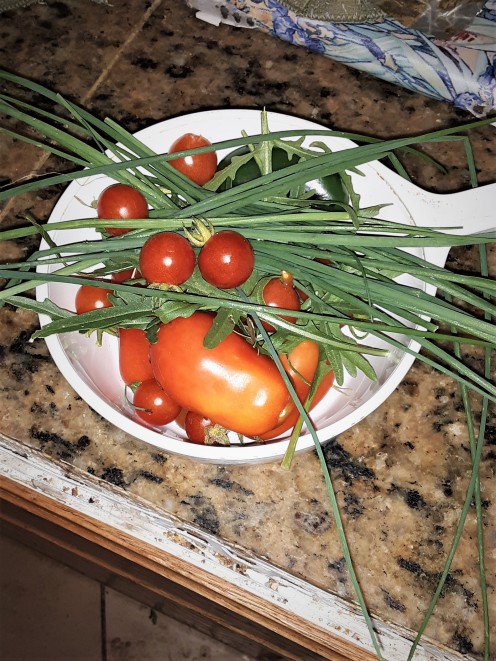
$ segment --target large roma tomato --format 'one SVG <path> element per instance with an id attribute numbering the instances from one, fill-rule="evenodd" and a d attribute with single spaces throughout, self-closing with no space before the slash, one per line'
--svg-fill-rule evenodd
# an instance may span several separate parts
<path id="1" fill-rule="evenodd" d="M 281 412 L 287 405 L 291 397 L 275 364 L 269 357 L 260 354 L 245 340 L 233 332 L 213 349 L 204 348 L 204 339 L 213 322 L 213 316 L 203 312 L 196 312 L 188 318 L 177 318 L 159 328 L 157 342 L 151 346 L 150 356 L 155 378 L 172 398 L 184 408 L 199 413 L 232 431 L 248 436 L 258 436 L 274 428 L 280 419 Z"/>
<path id="2" fill-rule="evenodd" d="M 310 390 L 310 385 L 313 379 L 319 363 L 319 346 L 311 340 L 304 340 L 299 344 L 287 355 L 281 355 L 281 361 L 292 383 L 300 402 L 304 403 Z M 299 417 L 299 412 L 292 402 L 288 407 L 288 411 L 282 411 L 278 424 L 269 432 L 261 435 L 262 440 L 273 439 L 292 428 L 296 423 Z M 312 400 L 311 409 L 317 405 L 331 388 L 334 380 L 333 372 L 329 371 L 322 379 Z"/>

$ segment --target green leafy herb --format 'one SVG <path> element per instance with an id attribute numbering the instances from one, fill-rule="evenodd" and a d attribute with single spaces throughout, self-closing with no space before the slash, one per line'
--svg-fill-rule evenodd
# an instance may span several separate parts
<path id="1" fill-rule="evenodd" d="M 172 155 L 156 153 L 111 119 L 103 121 L 41 85 L 1 70 L 0 79 L 31 91 L 54 104 L 59 113 L 44 110 L 8 94 L 0 94 L 0 110 L 7 119 L 0 131 L 68 161 L 71 172 L 44 176 L 0 188 L 0 201 L 24 193 L 97 175 L 134 186 L 142 192 L 151 207 L 148 219 L 122 220 L 90 217 L 47 224 L 29 218 L 28 226 L 0 231 L 0 240 L 15 240 L 39 234 L 44 245 L 27 260 L 0 265 L 0 277 L 6 281 L 0 293 L 0 305 L 6 303 L 35 312 L 49 319 L 32 337 L 77 331 L 90 334 L 116 333 L 118 328 L 141 328 L 154 343 L 160 324 L 207 309 L 216 315 L 204 344 L 213 348 L 235 329 L 274 360 L 300 414 L 282 464 L 289 469 L 302 426 L 306 426 L 314 442 L 350 576 L 379 660 L 382 654 L 355 572 L 331 477 L 319 441 L 308 412 L 318 384 L 330 368 L 339 387 L 347 374 L 377 378 L 370 358 L 388 352 L 409 353 L 459 382 L 467 414 L 473 471 L 456 534 L 436 591 L 410 652 L 411 659 L 446 580 L 472 498 L 475 497 L 478 525 L 478 545 L 485 634 L 485 660 L 489 659 L 489 622 L 483 548 L 479 471 L 488 403 L 496 401 L 496 386 L 490 378 L 489 356 L 496 346 L 496 283 L 489 278 L 484 258 L 480 275 L 458 274 L 431 264 L 407 249 L 478 245 L 482 256 L 486 245 L 496 239 L 495 233 L 469 237 L 380 219 L 384 205 L 362 208 L 359 194 L 354 189 L 352 175 L 360 174 L 359 165 L 387 158 L 402 176 L 408 176 L 398 158 L 398 151 L 416 152 L 416 145 L 441 141 L 460 141 L 465 149 L 472 185 L 477 185 L 475 164 L 467 131 L 491 122 L 491 118 L 421 136 L 383 140 L 326 129 L 270 132 L 265 112 L 261 114 L 261 133 L 174 154 L 174 158 L 215 150 L 246 147 L 247 153 L 236 157 L 204 187 L 196 186 L 168 164 Z M 196 246 L 199 228 L 237 230 L 253 243 L 257 268 L 242 289 L 222 291 L 205 282 L 198 270 L 181 287 L 136 287 L 134 282 L 112 284 L 111 308 L 75 315 L 49 301 L 36 301 L 23 294 L 37 285 L 52 283 L 109 287 L 108 275 L 138 266 L 139 250 L 147 238 L 159 231 L 181 232 Z M 305 403 L 300 402 L 279 358 L 304 338 L 319 344 L 320 362 Z M 289 268 L 306 300 L 298 311 L 266 306 L 260 293 L 263 282 Z M 315 201 L 304 185 L 324 175 L 338 175 L 348 197 L 347 201 Z M 485 374 L 479 374 L 463 360 L 460 347 L 463 343 L 484 348 Z M 54 238 L 68 229 L 95 228 L 102 238 L 58 245 Z M 232 189 L 218 190 L 253 158 L 261 175 Z M 483 397 L 483 413 L 477 439 L 468 394 L 470 390 Z M 354 139 L 358 146 L 333 152 L 318 136 Z M 298 161 L 276 172 L 271 165 L 275 146 Z M 104 228 L 132 228 L 126 235 L 109 237 Z M 417 279 L 418 287 L 397 282 L 402 275 Z M 261 322 L 269 322 L 276 330 L 270 337 Z M 294 324 L 283 318 L 288 315 L 297 319 Z M 389 349 L 376 348 L 377 339 Z M 309 147 L 303 146 L 306 138 L 314 140 Z"/>

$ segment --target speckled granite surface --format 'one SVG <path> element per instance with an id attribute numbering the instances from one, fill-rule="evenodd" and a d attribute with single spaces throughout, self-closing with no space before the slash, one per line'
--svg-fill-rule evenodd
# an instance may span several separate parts
<path id="1" fill-rule="evenodd" d="M 183 4 L 156 0 L 144 4 L 125 0 L 112 6 L 75 1 L 53 2 L 2 15 L 0 22 L 0 61 L 11 70 L 42 81 L 102 115 L 108 114 L 134 131 L 161 119 L 192 110 L 237 106 L 286 111 L 343 129 L 385 136 L 414 133 L 467 121 L 471 118 L 444 105 L 377 80 L 264 35 L 223 26 L 217 28 L 198 22 Z M 143 498 L 322 587 L 349 598 L 352 594 L 316 457 L 310 452 L 297 458 L 290 473 L 281 471 L 278 464 L 236 467 L 202 465 L 156 451 L 119 432 L 94 412 L 73 392 L 53 364 L 42 341 L 27 343 L 37 319 L 26 312 L 0 309 L 0 430 Z M 383 619 L 417 629 L 433 592 L 459 515 L 471 468 L 461 400 L 452 382 L 417 363 L 388 402 L 359 425 L 326 446 L 358 574 L 370 609 Z M 429 636 L 456 651 L 477 658 L 482 646 L 482 622 L 475 539 L 475 517 L 471 513 L 446 586 L 427 630 Z M 490 603 L 494 630 L 496 619 L 496 493 L 496 425 L 491 418 L 481 468 Z M 446 177 L 418 160 L 408 164 L 416 182 L 431 190 L 452 191 L 468 187 L 462 147 L 454 144 L 433 149 L 448 169 Z M 56 169 L 61 164 L 45 162 L 38 152 L 0 136 L 0 176 L 15 180 L 41 168 Z M 61 190 L 18 198 L 0 211 L 3 227 L 19 225 L 26 210 L 42 218 L 47 216 Z M 481 183 L 496 181 L 496 146 L 492 127 L 476 131 L 473 142 Z M 2 261 L 28 254 L 35 246 L 35 240 L 0 245 Z M 460 250 L 450 256 L 452 265 L 469 269 L 476 255 Z M 490 256 L 495 273 L 496 250 Z M 496 656 L 496 632 L 491 653 Z"/>

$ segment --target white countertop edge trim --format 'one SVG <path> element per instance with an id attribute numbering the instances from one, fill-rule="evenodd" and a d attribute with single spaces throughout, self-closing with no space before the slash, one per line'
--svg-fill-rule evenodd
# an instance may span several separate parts
<path id="1" fill-rule="evenodd" d="M 44 457 L 40 452 L 0 434 L 0 474 L 55 501 L 116 529 L 216 576 L 323 629 L 369 652 L 375 653 L 360 609 L 332 594 L 310 584 L 233 545 L 223 542 L 214 536 L 159 510 L 153 509 L 151 505 L 133 494 L 124 492 L 70 465 Z M 405 661 L 411 646 L 411 632 L 397 625 L 388 625 L 374 618 L 374 626 L 378 634 L 384 657 L 390 661 Z M 449 650 L 442 650 L 425 638 L 418 647 L 415 656 L 415 661 L 459 661 L 471 658 Z"/>

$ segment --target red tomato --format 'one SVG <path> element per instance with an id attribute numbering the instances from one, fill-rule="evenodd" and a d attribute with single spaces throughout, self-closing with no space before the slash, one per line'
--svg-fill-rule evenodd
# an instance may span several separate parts
<path id="1" fill-rule="evenodd" d="M 90 285 L 82 285 L 77 291 L 75 299 L 75 305 L 77 314 L 82 314 L 91 311 L 111 307 L 111 303 L 108 299 L 108 295 L 114 293 L 112 289 L 101 288 Z"/>
<path id="2" fill-rule="evenodd" d="M 125 270 L 117 272 L 111 274 L 111 281 L 117 284 L 121 284 L 127 281 L 141 278 L 141 274 L 139 272 L 136 268 L 130 268 Z M 134 284 L 133 282 L 128 284 Z"/>
<path id="3" fill-rule="evenodd" d="M 179 415 L 181 408 L 160 386 L 153 378 L 142 383 L 137 389 L 134 395 L 133 403 L 136 408 L 136 415 L 141 419 L 153 425 L 161 426 L 170 423 Z"/>
<path id="4" fill-rule="evenodd" d="M 119 367 L 121 376 L 124 382 L 128 385 L 149 380 L 154 378 L 149 356 L 150 344 L 146 337 L 145 330 L 130 328 L 130 329 L 119 329 Z"/>
<path id="5" fill-rule="evenodd" d="M 186 281 L 192 274 L 195 268 L 196 258 L 193 248 L 186 238 L 174 232 L 163 232 L 151 236 L 142 247 L 139 260 L 141 274 L 150 283 L 163 283 L 173 285 L 179 285 Z"/>
<path id="6" fill-rule="evenodd" d="M 148 218 L 148 206 L 146 200 L 140 191 L 128 185 L 116 183 L 111 185 L 104 190 L 100 195 L 97 202 L 97 210 L 98 218 L 103 219 L 137 219 Z M 131 231 L 124 228 L 106 228 L 106 231 L 113 236 L 121 235 Z"/>
<path id="7" fill-rule="evenodd" d="M 294 387 L 299 400 L 304 403 L 309 392 L 311 383 L 318 365 L 319 357 L 319 349 L 317 344 L 310 340 L 304 340 L 293 349 L 288 355 L 281 355 L 281 361 Z M 261 435 L 262 440 L 273 439 L 292 428 L 296 423 L 299 417 L 299 412 L 293 405 L 284 419 L 285 411 L 283 411 L 278 425 L 269 432 Z M 333 372 L 328 372 L 324 377 L 318 387 L 312 402 L 311 409 L 325 396 L 332 386 L 334 379 Z"/>
<path id="8" fill-rule="evenodd" d="M 284 276 L 271 279 L 264 287 L 262 296 L 266 305 L 273 307 L 300 311 L 300 299 L 293 285 L 293 277 L 287 274 L 289 277 Z M 267 322 L 261 322 L 267 332 L 272 332 L 276 330 L 274 326 Z M 281 314 L 281 318 L 291 323 L 295 323 L 296 317 Z"/>
<path id="9" fill-rule="evenodd" d="M 248 436 L 257 436 L 275 427 L 282 411 L 286 407 L 290 396 L 274 362 L 268 357 L 260 354 L 240 336 L 233 332 L 213 349 L 204 348 L 204 339 L 213 322 L 213 316 L 203 312 L 196 312 L 188 318 L 177 318 L 166 324 L 162 324 L 158 332 L 158 341 L 151 346 L 150 355 L 155 378 L 176 402 L 185 408 L 201 414 L 227 429 Z"/>
<path id="10" fill-rule="evenodd" d="M 184 427 L 189 441 L 196 444 L 215 445 L 229 445 L 228 430 L 218 424 L 212 422 L 209 418 L 205 417 L 201 414 L 192 411 L 188 411 L 184 421 Z"/>
<path id="11" fill-rule="evenodd" d="M 187 156 L 169 161 L 170 165 L 183 174 L 195 183 L 201 186 L 208 182 L 215 174 L 217 167 L 217 156 L 215 151 Z M 169 149 L 169 153 L 174 153 L 212 145 L 212 143 L 202 136 L 191 133 L 187 133 L 176 140 Z"/>
<path id="12" fill-rule="evenodd" d="M 212 425 L 212 421 L 202 415 L 189 410 L 185 418 L 185 430 L 189 440 L 194 443 L 199 444 L 205 444 L 206 438 L 206 429 Z"/>
<path id="13" fill-rule="evenodd" d="M 229 230 L 223 230 L 212 235 L 203 246 L 199 254 L 198 261 L 199 270 L 205 280 L 216 287 L 223 289 L 233 288 L 241 285 L 249 278 L 253 271 L 254 265 L 254 254 L 251 244 L 247 239 L 237 232 Z"/>

